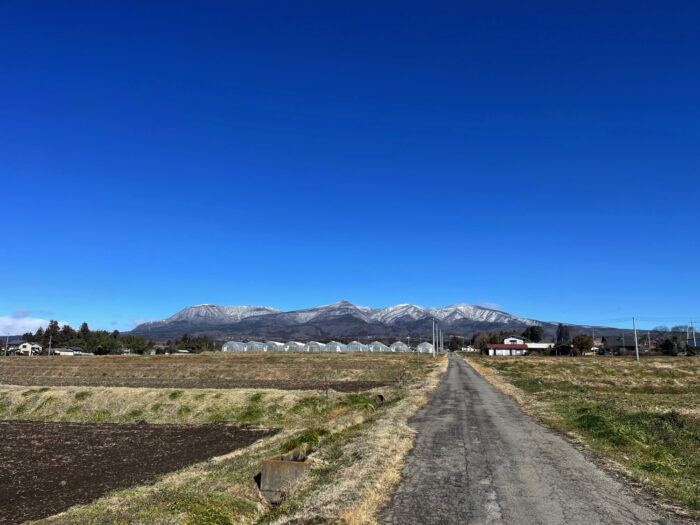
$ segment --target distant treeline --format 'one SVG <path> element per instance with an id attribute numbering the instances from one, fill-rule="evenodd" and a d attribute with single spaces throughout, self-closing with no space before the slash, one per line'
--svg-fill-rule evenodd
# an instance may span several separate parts
<path id="1" fill-rule="evenodd" d="M 46 329 L 40 328 L 34 333 L 28 332 L 23 335 L 24 341 L 37 343 L 47 350 L 50 342 L 52 348 L 70 347 L 77 348 L 100 355 L 123 353 L 125 349 L 129 349 L 131 353 L 144 354 L 152 351 L 159 354 L 176 352 L 178 350 L 186 350 L 192 353 L 217 350 L 221 349 L 221 344 L 206 337 L 189 337 L 186 333 L 181 339 L 169 340 L 163 344 L 158 344 L 152 341 L 146 341 L 141 335 L 122 334 L 118 331 L 91 330 L 85 321 L 77 331 L 65 323 L 62 327 L 57 321 L 52 320 Z"/>
<path id="2" fill-rule="evenodd" d="M 86 352 L 92 352 L 96 354 L 121 354 L 126 347 L 132 352 L 142 354 L 149 350 L 153 344 L 145 341 L 141 336 L 122 334 L 116 330 L 111 332 L 103 330 L 90 330 L 87 323 L 83 323 L 77 331 L 65 323 L 62 328 L 57 321 L 51 320 L 45 331 L 41 326 L 35 333 L 27 332 L 22 336 L 25 341 L 36 343 L 47 349 L 50 342 L 52 348 L 70 347 L 79 348 Z"/>

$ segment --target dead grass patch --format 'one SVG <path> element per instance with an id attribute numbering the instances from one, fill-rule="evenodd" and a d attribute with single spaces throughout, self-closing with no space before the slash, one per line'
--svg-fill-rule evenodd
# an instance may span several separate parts
<path id="1" fill-rule="evenodd" d="M 629 479 L 675 504 L 677 512 L 700 516 L 700 455 L 700 358 L 644 358 L 638 362 L 630 358 L 592 357 L 565 358 L 526 356 L 522 357 L 471 357 L 465 358 L 487 381 L 515 399 L 525 411 L 544 424 L 561 431 L 603 456 L 614 469 L 624 472 Z"/>

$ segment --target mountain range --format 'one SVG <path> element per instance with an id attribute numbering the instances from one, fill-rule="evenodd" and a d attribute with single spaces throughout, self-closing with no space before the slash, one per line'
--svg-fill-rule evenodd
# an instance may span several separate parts
<path id="1" fill-rule="evenodd" d="M 285 312 L 274 308 L 262 306 L 222 306 L 210 304 L 203 304 L 185 308 L 167 319 L 143 323 L 134 328 L 131 333 L 157 340 L 181 337 L 184 333 L 194 337 L 204 335 L 218 339 L 237 339 L 324 340 L 336 338 L 381 338 L 430 337 L 433 318 L 438 321 L 445 334 L 467 336 L 484 331 L 498 331 L 521 332 L 529 326 L 541 326 L 548 337 L 552 337 L 556 331 L 557 323 L 539 321 L 476 305 L 457 304 L 440 308 L 424 308 L 410 304 L 402 304 L 381 308 L 358 306 L 344 300 L 339 302 L 312 308 Z M 571 325 L 571 334 L 589 331 L 590 327 Z M 610 328 L 611 333 L 619 331 Z"/>

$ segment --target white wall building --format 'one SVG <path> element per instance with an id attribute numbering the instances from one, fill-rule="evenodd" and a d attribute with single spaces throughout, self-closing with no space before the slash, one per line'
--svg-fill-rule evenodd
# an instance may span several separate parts
<path id="1" fill-rule="evenodd" d="M 35 343 L 23 342 L 17 346 L 16 351 L 17 355 L 36 355 L 40 354 L 42 350 L 41 346 Z"/>

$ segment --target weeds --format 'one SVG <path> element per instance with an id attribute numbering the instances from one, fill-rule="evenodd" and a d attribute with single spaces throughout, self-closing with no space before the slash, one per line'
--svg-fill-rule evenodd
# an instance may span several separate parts
<path id="1" fill-rule="evenodd" d="M 168 394 L 168 398 L 172 401 L 179 399 L 184 393 L 184 391 L 182 390 L 176 390 L 174 391 L 173 391 Z"/>
<path id="2" fill-rule="evenodd" d="M 322 427 L 315 427 L 307 430 L 298 435 L 291 438 L 282 444 L 280 448 L 283 453 L 285 453 L 295 449 L 304 447 L 307 451 L 317 446 L 322 438 L 332 435 L 329 429 Z"/>
<path id="3" fill-rule="evenodd" d="M 92 396 L 92 392 L 90 391 L 80 391 L 76 393 L 74 397 L 76 401 L 84 401 L 86 400 Z"/>
<path id="4" fill-rule="evenodd" d="M 593 449 L 623 464 L 636 479 L 695 510 L 700 510 L 700 458 L 697 452 L 700 448 L 700 362 L 691 358 L 646 358 L 639 362 L 623 358 L 545 358 L 535 357 L 513 358 L 470 358 L 475 365 L 495 370 L 499 378 L 517 387 L 522 391 L 529 410 L 544 423 L 564 431 L 574 432 L 583 438 Z"/>

